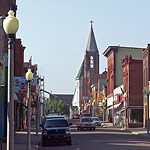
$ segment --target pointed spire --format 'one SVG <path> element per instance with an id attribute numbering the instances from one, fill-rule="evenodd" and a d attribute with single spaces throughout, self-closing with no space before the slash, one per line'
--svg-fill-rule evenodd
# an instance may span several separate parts
<path id="1" fill-rule="evenodd" d="M 92 20 L 90 21 L 91 25 L 91 30 L 89 36 L 87 45 L 86 50 L 89 51 L 98 51 L 96 42 L 93 30 L 93 21 Z"/>

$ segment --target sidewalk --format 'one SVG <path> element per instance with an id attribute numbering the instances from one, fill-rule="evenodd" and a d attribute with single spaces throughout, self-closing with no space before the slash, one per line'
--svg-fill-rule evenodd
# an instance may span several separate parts
<path id="1" fill-rule="evenodd" d="M 17 150 L 26 150 L 27 148 L 27 131 L 25 130 L 23 131 L 21 131 L 15 132 L 14 145 L 14 149 Z M 33 123 L 31 123 L 31 146 L 32 150 L 38 150 L 39 144 L 41 137 L 41 132 L 38 133 L 40 134 L 36 135 L 36 127 L 35 122 Z M 40 129 L 38 130 L 40 131 Z"/>
<path id="2" fill-rule="evenodd" d="M 114 126 L 114 128 L 112 123 L 104 123 L 104 126 L 102 127 L 109 128 L 113 128 L 118 130 L 118 129 L 131 132 L 131 133 L 136 135 L 149 136 L 150 138 L 150 134 L 148 135 L 147 132 L 147 128 L 128 128 L 125 130 L 120 126 Z"/>

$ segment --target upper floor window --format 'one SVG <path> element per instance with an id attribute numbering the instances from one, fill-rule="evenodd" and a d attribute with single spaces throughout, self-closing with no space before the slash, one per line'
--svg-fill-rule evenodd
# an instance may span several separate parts
<path id="1" fill-rule="evenodd" d="M 94 68 L 94 61 L 93 56 L 90 56 L 90 68 Z"/>

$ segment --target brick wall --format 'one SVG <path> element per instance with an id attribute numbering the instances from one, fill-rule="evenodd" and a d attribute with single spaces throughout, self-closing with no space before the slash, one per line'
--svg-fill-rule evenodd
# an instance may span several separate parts
<path id="1" fill-rule="evenodd" d="M 24 52 L 25 46 L 24 48 L 21 42 L 21 39 L 16 39 L 15 44 L 14 59 L 15 63 L 14 61 L 14 65 L 15 71 L 14 69 L 15 76 L 25 76 L 24 69 Z"/>
<path id="2" fill-rule="evenodd" d="M 114 69 L 115 68 L 114 65 L 114 55 L 115 57 L 114 52 L 110 53 L 112 54 L 107 58 L 107 72 L 108 70 L 107 75 L 107 93 L 108 95 L 112 93 L 113 93 L 114 87 L 114 78 L 115 74 Z"/>
<path id="3" fill-rule="evenodd" d="M 143 64 L 142 60 L 133 60 L 131 56 L 126 56 L 125 59 L 122 60 L 123 74 L 123 80 L 124 92 L 128 93 L 127 94 L 128 106 L 143 106 L 143 92 L 142 94 L 143 88 Z"/>
<path id="4" fill-rule="evenodd" d="M 129 105 L 132 106 L 143 106 L 143 91 L 142 93 L 143 89 L 143 66 L 142 62 L 143 64 L 142 60 L 133 60 L 129 65 L 129 82 L 128 80 L 129 87 L 129 99 L 130 97 Z"/>
<path id="5" fill-rule="evenodd" d="M 13 4 L 13 0 L 0 0 L 0 16 L 4 16 L 3 15 L 7 16 L 8 11 L 9 11 Z"/>

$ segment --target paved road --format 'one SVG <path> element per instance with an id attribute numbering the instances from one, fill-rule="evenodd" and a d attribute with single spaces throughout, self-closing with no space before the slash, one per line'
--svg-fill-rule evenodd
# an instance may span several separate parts
<path id="1" fill-rule="evenodd" d="M 39 150 L 150 150 L 150 140 L 148 137 L 137 135 L 133 135 L 129 132 L 125 131 L 121 131 L 120 129 L 106 128 L 99 127 L 94 131 L 86 130 L 82 131 L 78 131 L 75 127 L 72 127 L 72 145 L 70 146 L 62 144 L 57 146 L 53 145 L 54 146 L 44 147 L 40 147 Z"/>

